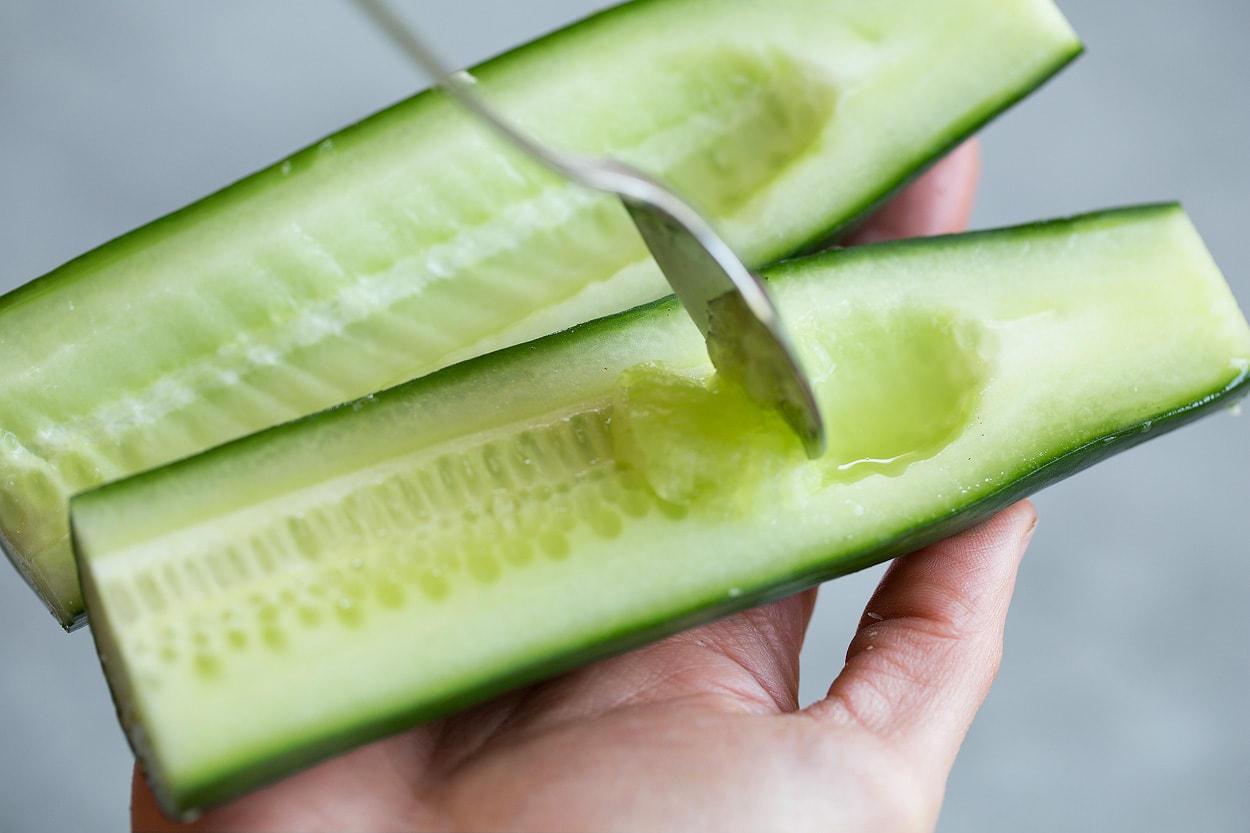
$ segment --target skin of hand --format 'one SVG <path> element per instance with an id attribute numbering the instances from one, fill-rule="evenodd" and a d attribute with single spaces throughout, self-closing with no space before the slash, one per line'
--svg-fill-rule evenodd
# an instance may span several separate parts
<path id="1" fill-rule="evenodd" d="M 821 702 L 798 708 L 799 653 L 816 598 L 815 589 L 696 629 L 624 655 L 596 663 L 353 751 L 209 813 L 187 827 L 163 818 L 141 773 L 135 772 L 131 817 L 135 830 L 441 830 L 924 831 L 933 830 L 957 750 L 997 671 L 1004 624 L 1019 562 L 1037 519 L 1026 501 L 969 531 L 894 561 L 880 582 L 850 643 L 844 667 Z M 957 231 L 967 223 L 978 169 L 977 147 L 969 142 L 909 187 L 852 236 L 852 243 Z"/>

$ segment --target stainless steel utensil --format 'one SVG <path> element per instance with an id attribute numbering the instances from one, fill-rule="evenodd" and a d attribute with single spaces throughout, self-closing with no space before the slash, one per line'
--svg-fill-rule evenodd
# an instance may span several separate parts
<path id="1" fill-rule="evenodd" d="M 778 410 L 801 440 L 810 459 L 821 456 L 825 448 L 824 426 L 809 382 L 803 372 L 776 309 L 760 279 L 747 268 L 712 227 L 697 211 L 655 179 L 615 159 L 590 157 L 545 145 L 498 115 L 472 88 L 473 81 L 464 73 L 452 72 L 430 47 L 380 0 L 356 0 L 358 6 L 416 63 L 464 107 L 519 150 L 569 180 L 619 197 L 676 295 L 705 338 L 712 363 L 721 374 L 738 381 L 757 402 Z"/>

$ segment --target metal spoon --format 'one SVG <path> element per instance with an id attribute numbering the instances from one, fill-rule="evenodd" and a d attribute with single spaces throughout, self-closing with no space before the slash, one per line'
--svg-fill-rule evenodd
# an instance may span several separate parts
<path id="1" fill-rule="evenodd" d="M 705 338 L 711 359 L 718 372 L 739 382 L 758 403 L 776 409 L 801 440 L 809 458 L 817 458 L 825 451 L 825 429 L 810 383 L 803 372 L 776 309 L 759 278 L 748 269 L 710 225 L 697 211 L 655 179 L 615 159 L 590 157 L 544 145 L 494 112 L 471 88 L 473 81 L 464 73 L 455 72 L 380 0 L 355 0 L 360 8 L 418 65 L 464 107 L 512 145 L 556 173 L 576 183 L 619 197 L 676 295 Z"/>

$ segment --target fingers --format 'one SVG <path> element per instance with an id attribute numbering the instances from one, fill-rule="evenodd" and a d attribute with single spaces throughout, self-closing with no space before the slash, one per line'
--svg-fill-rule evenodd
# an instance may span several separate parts
<path id="1" fill-rule="evenodd" d="M 938 776 L 943 784 L 959 746 L 996 673 L 1001 656 L 1004 622 L 1020 559 L 1037 521 L 1032 505 L 1024 501 L 974 529 L 894 561 L 872 598 L 848 651 L 846 666 L 832 685 L 826 699 L 809 708 L 812 715 L 838 725 L 854 724 L 883 739 L 908 759 L 933 768 L 924 774 Z"/>
<path id="2" fill-rule="evenodd" d="M 817 593 L 812 589 L 787 598 L 725 618 L 616 657 L 584 667 L 537 688 L 510 719 L 509 725 L 539 726 L 601 716 L 627 705 L 635 706 L 710 696 L 714 700 L 765 713 L 794 712 L 798 704 L 799 653 Z"/>
<path id="3" fill-rule="evenodd" d="M 959 232 L 967 228 L 973 205 L 976 186 L 980 168 L 980 154 L 976 139 L 971 139 L 958 147 L 931 169 L 897 195 L 844 241 L 848 246 L 918 236 L 927 236 Z"/>
<path id="4" fill-rule="evenodd" d="M 778 710 L 787 712 L 797 710 L 799 682 L 799 657 L 805 634 L 815 606 L 817 590 L 813 588 L 806 591 L 710 624 L 702 628 L 678 635 L 675 639 L 688 644 L 694 643 L 719 651 L 739 666 L 750 671 L 759 687 Z"/>

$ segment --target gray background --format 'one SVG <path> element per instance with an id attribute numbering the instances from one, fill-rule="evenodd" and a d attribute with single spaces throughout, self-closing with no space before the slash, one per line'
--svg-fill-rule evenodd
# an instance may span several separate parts
<path id="1" fill-rule="evenodd" d="M 1250 568 L 1246 540 L 1250 423 L 1223 414 L 1099 466 L 1038 497 L 1042 524 L 1021 573 L 1002 672 L 956 764 L 941 825 L 943 831 L 1008 830 L 1244 831 L 1250 823 Z M 424 85 L 420 78 L 345 2 L 193 3 L 0 0 L 0 289 L 7 290 L 106 240 L 206 193 Z M 1244 305 L 1250 308 L 1250 159 L 1250 63 L 1245 46 L 1250 10 L 1244 0 L 1059 0 L 1090 50 L 1072 69 L 986 132 L 984 179 L 975 225 L 998 225 L 1136 201 L 1179 198 L 1185 202 Z M 0 568 L 0 831 L 119 830 L 125 826 L 130 760 L 92 654 L 89 634 L 62 634 L 11 571 Z M 454 61 L 470 63 L 603 5 L 591 0 L 468 0 L 462 3 L 411 3 Z M 806 654 L 805 699 L 818 697 L 839 666 L 845 642 L 879 570 L 827 586 Z"/>

